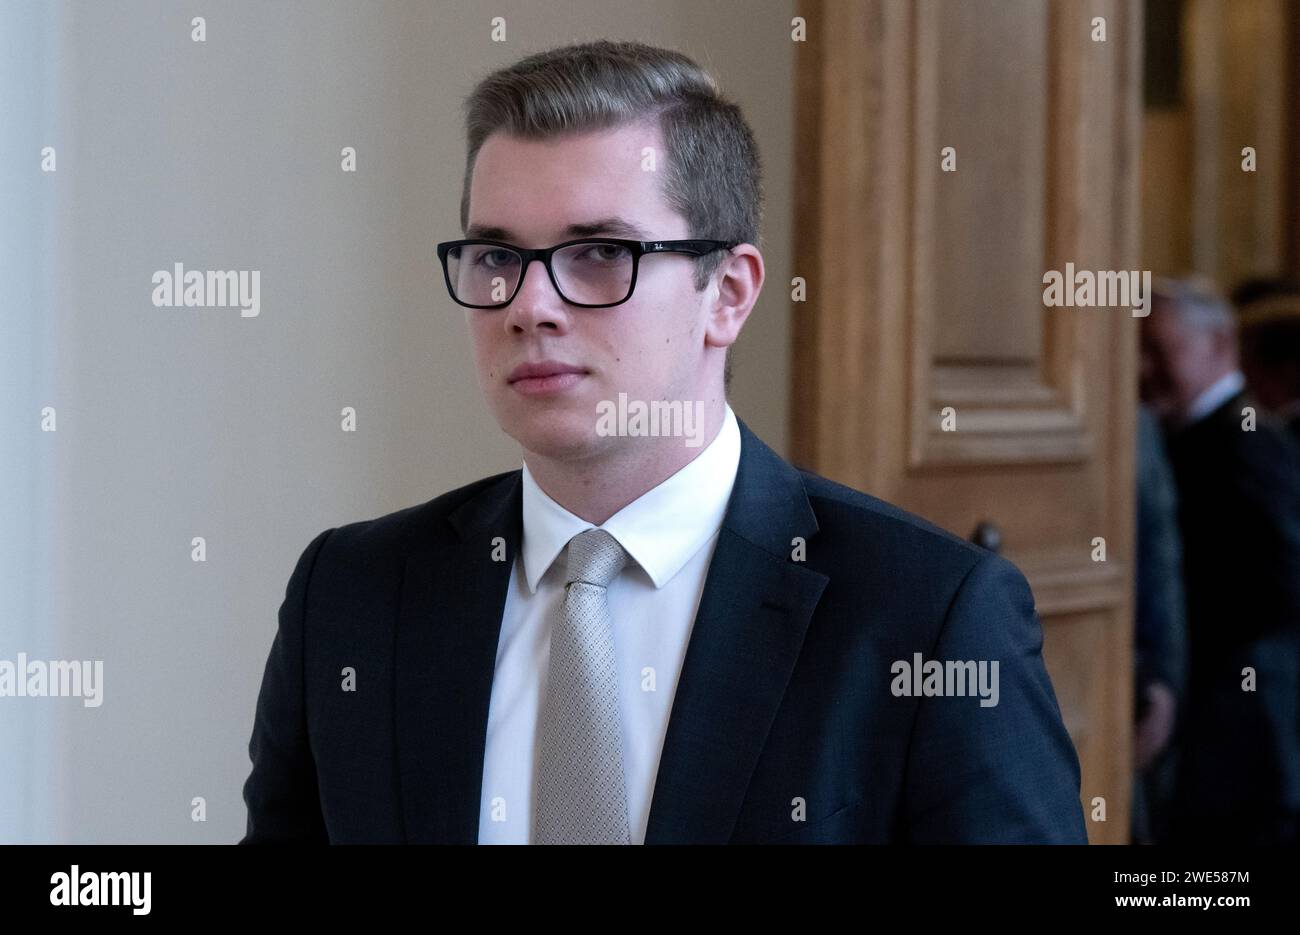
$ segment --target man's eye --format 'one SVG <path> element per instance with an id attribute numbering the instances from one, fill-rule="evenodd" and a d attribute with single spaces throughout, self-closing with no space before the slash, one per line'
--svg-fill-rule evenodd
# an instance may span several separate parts
<path id="1" fill-rule="evenodd" d="M 625 260 L 629 253 L 628 248 L 621 245 L 611 244 L 594 244 L 584 252 L 584 258 L 609 263 Z"/>
<path id="2" fill-rule="evenodd" d="M 510 250 L 486 250 L 479 256 L 478 261 L 479 265 L 483 265 L 495 268 L 500 265 L 504 265 L 510 262 L 513 255 Z"/>

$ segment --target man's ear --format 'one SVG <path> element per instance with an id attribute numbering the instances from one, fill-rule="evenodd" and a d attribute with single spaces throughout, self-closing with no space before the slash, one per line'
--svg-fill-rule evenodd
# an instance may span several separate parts
<path id="1" fill-rule="evenodd" d="M 736 341 L 761 291 L 765 276 L 765 269 L 761 254 L 755 246 L 746 243 L 734 247 L 715 273 L 717 293 L 710 310 L 705 335 L 707 346 L 728 347 Z"/>

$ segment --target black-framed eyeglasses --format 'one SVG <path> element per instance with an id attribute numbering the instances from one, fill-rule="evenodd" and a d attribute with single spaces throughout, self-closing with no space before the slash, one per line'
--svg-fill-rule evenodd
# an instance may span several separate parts
<path id="1" fill-rule="evenodd" d="M 528 249 L 500 241 L 481 239 L 456 240 L 437 244 L 437 250 L 450 296 L 461 306 L 483 309 L 502 308 L 510 304 L 521 287 L 526 267 L 535 259 L 543 262 L 553 287 L 566 303 L 585 308 L 605 308 L 625 303 L 634 292 L 640 259 L 644 254 L 681 253 L 700 257 L 719 249 L 732 249 L 740 241 L 695 240 L 641 241 L 612 238 L 587 238 L 568 241 L 548 248 Z"/>

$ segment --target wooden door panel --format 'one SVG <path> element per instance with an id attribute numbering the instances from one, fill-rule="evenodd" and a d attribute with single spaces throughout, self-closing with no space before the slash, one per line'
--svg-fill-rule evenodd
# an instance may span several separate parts
<path id="1" fill-rule="evenodd" d="M 807 282 L 808 301 L 793 304 L 792 460 L 898 504 L 964 536 L 983 520 L 1001 529 L 1004 552 L 1029 578 L 1045 633 L 1045 658 L 1083 767 L 1082 798 L 1090 815 L 1094 797 L 1106 799 L 1106 822 L 1089 822 L 1092 841 L 1127 840 L 1132 657 L 1133 444 L 1137 321 L 1126 308 L 1044 308 L 1041 277 L 1049 269 L 1136 269 L 1141 3 L 1016 0 L 809 0 L 800 4 L 810 37 L 798 56 L 796 269 Z M 1090 37 L 1093 16 L 1107 18 L 1107 42 Z M 941 171 L 942 149 L 956 147 L 956 172 Z M 1094 561 L 1094 541 L 1105 540 L 1105 561 Z"/>

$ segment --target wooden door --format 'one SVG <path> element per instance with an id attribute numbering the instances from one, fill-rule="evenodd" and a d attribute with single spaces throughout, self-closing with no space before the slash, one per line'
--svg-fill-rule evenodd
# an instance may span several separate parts
<path id="1" fill-rule="evenodd" d="M 907 508 L 966 537 L 982 522 L 1001 532 L 1001 552 L 1027 574 L 1044 625 L 1046 663 L 1082 763 L 1082 797 L 1093 843 L 1127 841 L 1131 752 L 1133 469 L 1138 319 L 1127 308 L 1045 308 L 1042 276 L 1050 269 L 1128 270 L 1136 268 L 1142 9 L 1129 0 L 800 0 L 808 40 L 798 45 L 797 146 L 791 457 L 798 464 Z M 944 148 L 952 146 L 956 171 L 944 171 Z M 1105 39 L 1098 40 L 1097 17 L 1105 17 Z"/>

